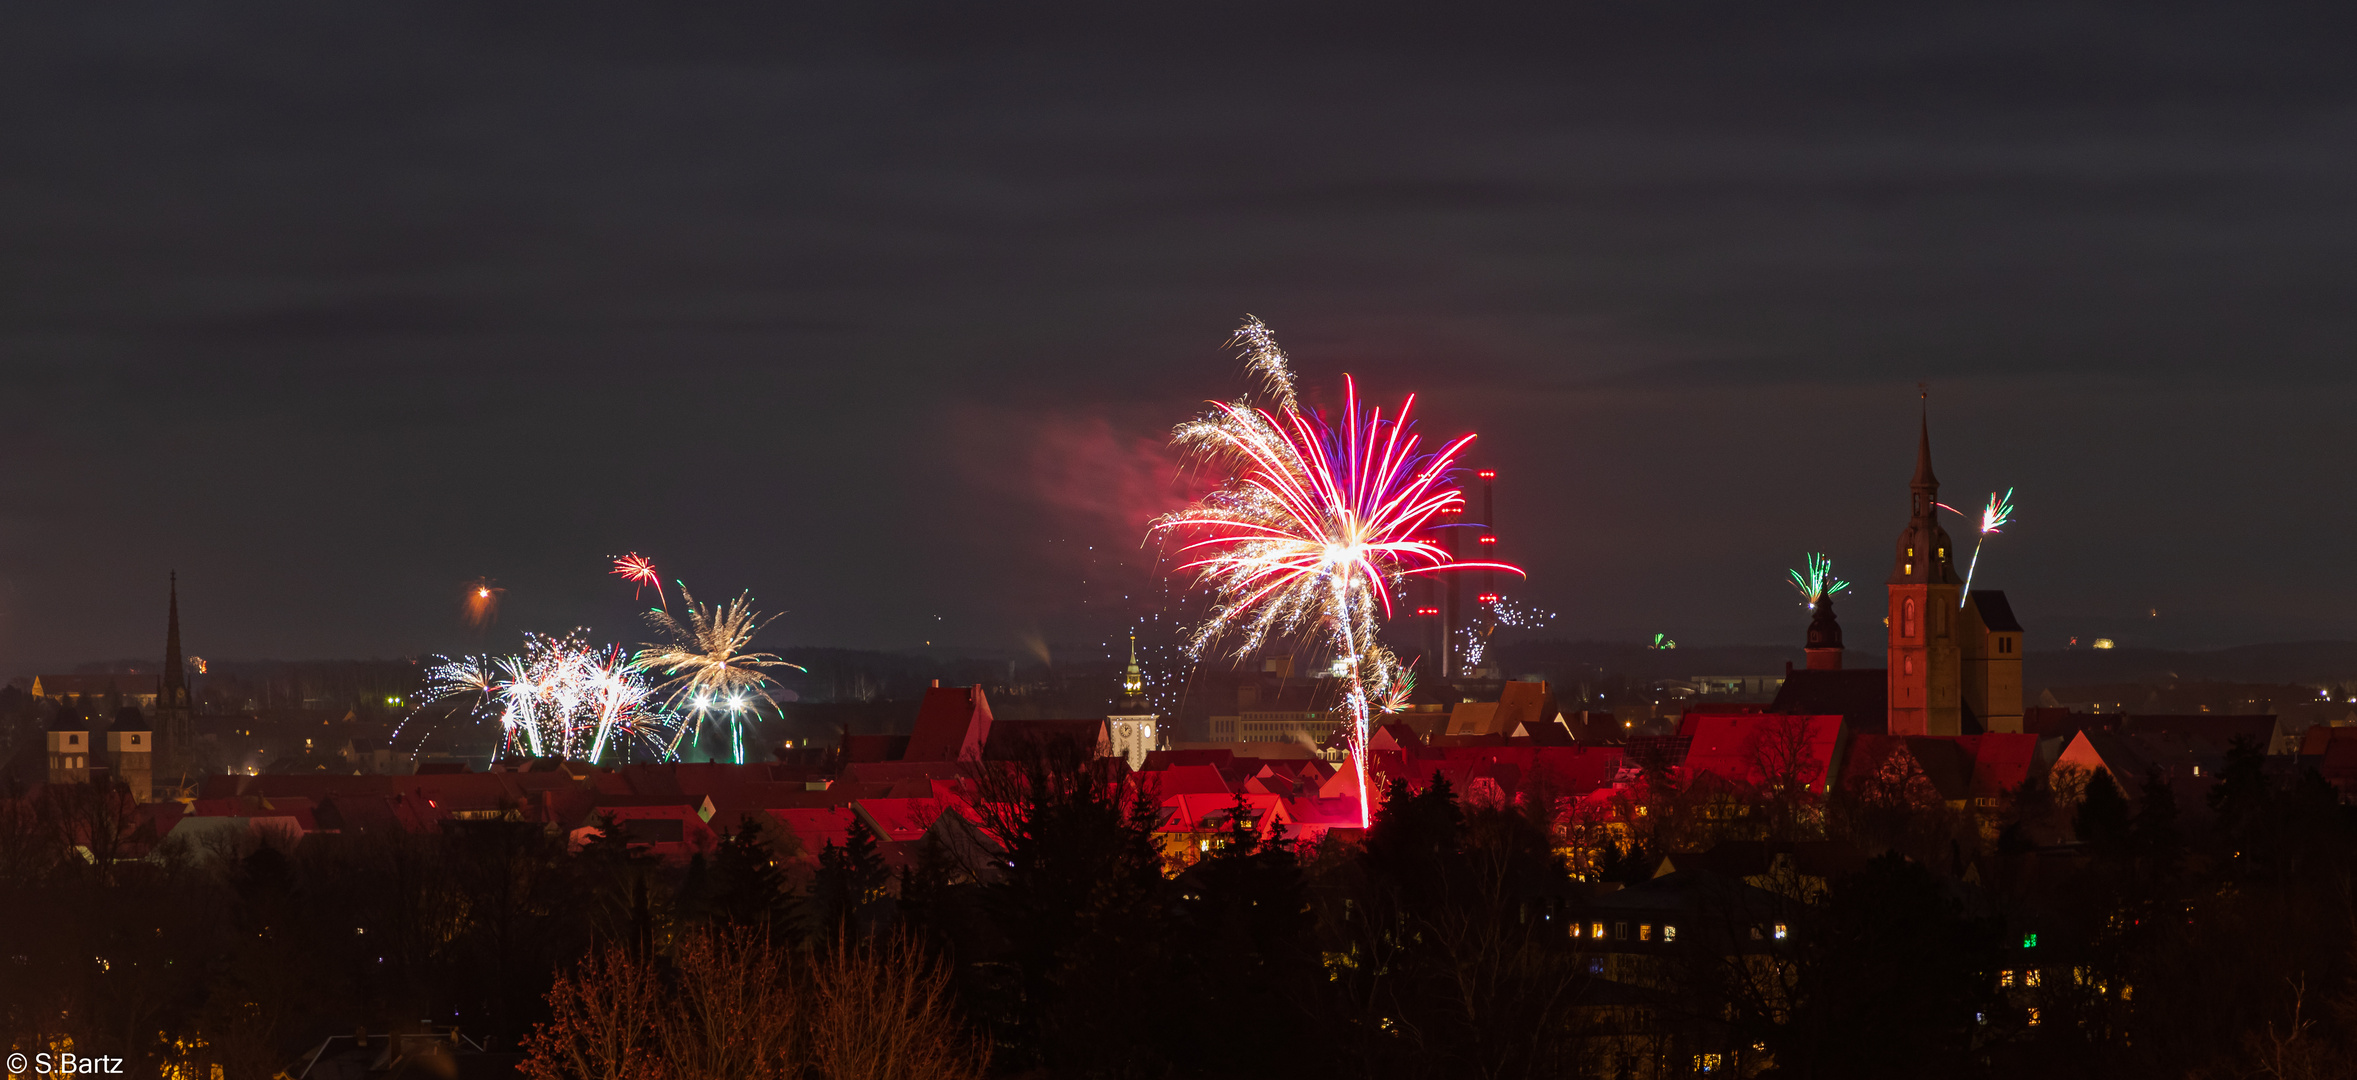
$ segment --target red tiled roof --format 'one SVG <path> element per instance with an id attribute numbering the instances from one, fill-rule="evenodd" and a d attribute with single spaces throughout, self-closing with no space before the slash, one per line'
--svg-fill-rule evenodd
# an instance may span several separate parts
<path id="1" fill-rule="evenodd" d="M 909 761 L 956 761 L 981 758 L 993 722 L 989 707 L 980 686 L 963 687 L 935 687 L 928 690 L 921 704 L 905 757 Z"/>

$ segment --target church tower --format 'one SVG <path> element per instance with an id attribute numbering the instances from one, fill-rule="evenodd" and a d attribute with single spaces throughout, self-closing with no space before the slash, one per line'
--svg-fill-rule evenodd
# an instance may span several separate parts
<path id="1" fill-rule="evenodd" d="M 1806 669 L 1813 671 L 1825 670 L 1837 671 L 1842 669 L 1844 649 L 1842 632 L 1833 611 L 1831 591 L 1821 592 L 1812 609 L 1812 617 L 1805 639 Z"/>
<path id="2" fill-rule="evenodd" d="M 171 574 L 166 648 L 156 702 L 152 736 L 158 744 L 154 767 L 169 791 L 176 792 L 191 781 L 196 759 L 192 704 L 185 677 L 177 607 L 176 575 Z"/>
<path id="3" fill-rule="evenodd" d="M 1916 472 L 1911 484 L 1911 516 L 1897 543 L 1895 568 L 1888 581 L 1888 733 L 1895 735 L 1962 735 L 1960 692 L 1961 659 L 1957 628 L 1962 581 L 1953 570 L 1951 541 L 1937 519 L 1938 482 L 1931 464 L 1927 412 L 1921 424 Z"/>
<path id="4" fill-rule="evenodd" d="M 1137 656 L 1135 632 L 1130 635 L 1130 661 L 1123 671 L 1118 709 L 1107 717 L 1109 747 L 1108 756 L 1124 758 L 1133 770 L 1142 768 L 1148 753 L 1161 748 L 1159 715 L 1153 712 L 1145 697 L 1145 680 Z"/>

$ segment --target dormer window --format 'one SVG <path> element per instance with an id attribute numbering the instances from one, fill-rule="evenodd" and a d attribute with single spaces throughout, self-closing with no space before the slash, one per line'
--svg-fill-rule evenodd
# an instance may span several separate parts
<path id="1" fill-rule="evenodd" d="M 66 740 L 66 745 L 79 745 L 79 734 L 68 734 Z"/>

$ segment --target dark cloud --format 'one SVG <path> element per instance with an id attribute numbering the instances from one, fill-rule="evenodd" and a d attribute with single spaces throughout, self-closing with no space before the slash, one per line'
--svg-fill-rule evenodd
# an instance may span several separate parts
<path id="1" fill-rule="evenodd" d="M 1346 369 L 1383 397 L 1419 390 L 1435 430 L 1480 429 L 1482 462 L 1500 467 L 1505 542 L 1573 634 L 1672 630 L 1684 640 L 1762 640 L 1794 629 L 1777 575 L 1805 549 L 1827 549 L 1870 584 L 1900 522 L 1916 381 L 1931 379 L 1941 468 L 1962 501 L 2013 483 L 2025 509 L 1987 566 L 2035 631 L 2064 633 L 2166 602 L 2160 644 L 2357 633 L 2333 597 L 2357 585 L 2330 538 L 2348 533 L 2349 455 L 2338 444 L 2357 271 L 2357 80 L 2347 16 L 2318 5 L 1655 3 L 1531 5 L 465 5 L 139 4 L 0 7 L 0 446 L 0 665 L 149 650 L 162 571 L 182 569 L 195 637 L 213 656 L 388 654 L 457 644 L 449 593 L 485 573 L 508 585 L 507 625 L 621 625 L 628 613 L 598 559 L 642 549 L 714 594 L 752 587 L 792 641 L 884 645 L 1089 637 L 1109 631 L 1091 545 L 1135 554 L 1162 429 L 1237 381 L 1219 343 L 1244 311 L 1268 317 L 1324 395 Z"/>

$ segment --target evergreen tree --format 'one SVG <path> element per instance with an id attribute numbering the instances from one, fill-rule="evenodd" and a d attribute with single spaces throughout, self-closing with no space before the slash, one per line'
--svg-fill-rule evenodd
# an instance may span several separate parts
<path id="1" fill-rule="evenodd" d="M 1965 916 L 1932 872 L 1894 852 L 1869 860 L 1865 869 L 1836 883 L 1816 915 L 1796 929 L 1792 958 L 1798 969 L 1789 1021 L 1772 1029 L 1768 1040 L 1779 1069 L 1793 1075 L 1827 1078 L 1933 1077 L 1971 1075 L 1976 1018 L 2001 1009 L 1990 972 L 1998 966 L 1998 939 L 1992 924 Z"/>
<path id="2" fill-rule="evenodd" d="M 825 943 L 841 935 L 864 936 L 876 930 L 878 903 L 885 897 L 889 875 L 881 856 L 877 837 L 864 818 L 854 813 L 843 845 L 827 844 L 822 850 L 808 901 L 807 929 Z"/>
<path id="3" fill-rule="evenodd" d="M 2185 859 L 2185 841 L 2179 823 L 2174 791 L 2164 777 L 2156 770 L 2148 774 L 2140 792 L 2141 803 L 2129 824 L 2129 840 L 2140 870 L 2149 881 L 2157 884 L 2174 881 Z"/>
<path id="4" fill-rule="evenodd" d="M 2098 857 L 2115 858 L 2127 854 L 2130 814 L 2127 802 L 2107 770 L 2098 769 L 2088 779 L 2074 822 L 2075 835 Z"/>
<path id="5" fill-rule="evenodd" d="M 723 841 L 716 852 L 713 864 L 713 915 L 717 920 L 741 926 L 778 930 L 785 925 L 784 913 L 788 900 L 784 873 L 766 844 L 760 824 L 749 813 L 742 818 L 738 829 Z"/>
<path id="6" fill-rule="evenodd" d="M 1316 1064 L 1316 1004 L 1323 989 L 1313 915 L 1300 867 L 1281 821 L 1253 821 L 1252 808 L 1239 793 L 1222 828 L 1224 844 L 1179 877 L 1174 916 L 1174 981 L 1165 1001 L 1183 1021 L 1172 1026 L 1165 1053 L 1185 1071 L 1210 1076 L 1298 1073 Z"/>

